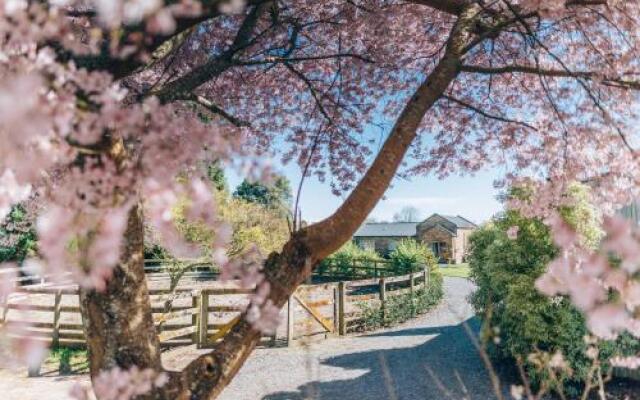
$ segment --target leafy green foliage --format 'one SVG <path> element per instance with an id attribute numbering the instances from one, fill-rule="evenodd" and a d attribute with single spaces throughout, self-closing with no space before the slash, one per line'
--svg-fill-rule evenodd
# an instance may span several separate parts
<path id="1" fill-rule="evenodd" d="M 206 168 L 207 176 L 209 180 L 213 185 L 214 189 L 218 191 L 228 191 L 228 186 L 225 175 L 223 169 L 217 161 L 207 163 Z"/>
<path id="2" fill-rule="evenodd" d="M 24 207 L 18 205 L 13 207 L 5 222 L 0 227 L 0 262 L 13 261 L 21 262 L 27 257 L 34 254 L 37 248 L 37 240 L 36 233 L 31 220 Z"/>
<path id="3" fill-rule="evenodd" d="M 233 231 L 231 243 L 227 251 L 228 256 L 233 259 L 246 251 L 251 246 L 255 246 L 265 256 L 275 251 L 280 251 L 289 236 L 289 230 L 287 220 L 278 212 L 260 203 L 247 202 L 243 199 L 230 197 L 226 191 L 215 191 L 218 214 L 221 220 L 231 225 Z M 214 240 L 214 232 L 205 224 L 188 222 L 184 216 L 184 208 L 189 199 L 184 199 L 174 211 L 174 219 L 179 229 L 186 239 L 192 243 L 198 244 L 203 255 L 209 255 L 210 245 Z"/>
<path id="4" fill-rule="evenodd" d="M 483 339 L 493 356 L 499 359 L 519 359 L 524 361 L 528 375 L 534 384 L 539 384 L 548 378 L 544 369 L 536 368 L 526 360 L 530 354 L 540 352 L 554 353 L 560 350 L 571 369 L 571 373 L 565 373 L 560 377 L 560 381 L 571 385 L 585 380 L 590 374 L 589 369 L 592 363 L 586 353 L 588 346 L 584 339 L 588 333 L 583 315 L 564 297 L 549 298 L 539 293 L 534 286 L 535 281 L 545 270 L 547 264 L 556 256 L 557 251 L 548 228 L 538 219 L 525 218 L 515 211 L 508 211 L 504 215 L 475 232 L 470 239 L 469 263 L 471 270 L 470 277 L 478 287 L 471 299 L 472 305 L 483 320 Z M 568 194 L 573 200 L 573 205 L 560 208 L 561 215 L 579 232 L 586 243 L 595 244 L 600 237 L 597 221 L 597 214 L 590 208 L 583 190 L 579 187 Z M 639 348 L 637 341 L 627 338 L 612 342 L 599 342 L 600 359 L 604 362 L 613 354 L 625 354 L 634 348 Z M 518 227 L 517 238 L 510 240 L 506 232 L 513 226 Z"/>
<path id="5" fill-rule="evenodd" d="M 398 245 L 394 251 L 390 253 L 390 259 L 385 259 L 372 249 L 363 249 L 354 243 L 349 241 L 336 252 L 322 261 L 317 269 L 320 274 L 332 273 L 348 277 L 374 276 L 377 271 L 377 276 L 390 275 L 399 275 L 420 270 L 427 266 L 434 270 L 437 266 L 437 261 L 431 250 L 424 245 L 412 239 L 404 239 Z"/>
<path id="6" fill-rule="evenodd" d="M 88 355 L 87 350 L 78 348 L 74 348 L 62 346 L 59 346 L 52 348 L 46 361 L 45 359 L 45 364 L 50 365 L 54 368 L 57 368 L 60 375 L 66 375 L 76 373 L 87 373 L 89 368 Z"/>
<path id="7" fill-rule="evenodd" d="M 394 250 L 390 253 L 389 258 L 392 263 L 394 270 L 400 274 L 423 269 L 425 265 L 433 269 L 434 269 L 437 264 L 437 260 L 430 249 L 425 245 L 413 239 L 402 239 Z"/>
<path id="8" fill-rule="evenodd" d="M 360 267 L 373 268 L 377 261 L 383 261 L 383 258 L 378 255 L 374 250 L 364 250 L 352 242 L 348 242 L 336 252 L 322 261 L 318 267 L 318 272 L 322 274 L 328 273 L 332 273 L 344 276 L 356 276 L 360 275 L 365 276 L 370 275 L 372 271 L 353 269 L 354 266 Z M 382 269 L 385 264 L 380 263 L 376 265 Z"/>

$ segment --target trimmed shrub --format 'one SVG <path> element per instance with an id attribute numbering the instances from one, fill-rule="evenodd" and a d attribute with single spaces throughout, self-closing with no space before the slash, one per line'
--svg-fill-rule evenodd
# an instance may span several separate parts
<path id="1" fill-rule="evenodd" d="M 419 242 L 413 239 L 402 239 L 396 248 L 391 252 L 389 258 L 396 273 L 402 274 L 423 269 L 425 266 L 429 266 L 432 271 L 437 264 L 437 260 L 430 249 L 422 243 Z"/>
<path id="2" fill-rule="evenodd" d="M 369 271 L 354 269 L 353 266 L 362 267 L 373 268 L 376 261 L 384 260 L 373 250 L 364 250 L 352 242 L 347 242 L 336 252 L 323 260 L 318 267 L 318 272 L 321 274 L 330 272 L 346 276 L 369 275 Z"/>

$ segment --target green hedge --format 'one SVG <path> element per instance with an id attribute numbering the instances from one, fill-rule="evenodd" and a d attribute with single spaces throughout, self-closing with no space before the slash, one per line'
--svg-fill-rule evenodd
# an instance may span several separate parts
<path id="1" fill-rule="evenodd" d="M 368 270 L 354 270 L 353 266 L 373 268 L 377 261 L 383 261 L 383 258 L 378 255 L 375 251 L 362 249 L 352 242 L 349 242 L 344 245 L 336 252 L 323 260 L 317 268 L 318 274 L 335 274 L 343 276 L 352 276 L 356 277 L 369 275 Z M 385 264 L 379 263 L 378 268 L 384 268 Z"/>
<path id="2" fill-rule="evenodd" d="M 397 295 L 392 295 L 392 292 L 387 292 L 387 296 L 384 315 L 381 305 L 373 305 L 367 302 L 358 303 L 358 307 L 361 312 L 361 322 L 358 328 L 362 330 L 371 330 L 380 328 L 386 326 L 391 326 L 406 321 L 415 316 L 424 313 L 428 311 L 440 302 L 444 293 L 442 276 L 437 268 L 432 268 L 430 274 L 430 281 L 427 288 L 421 288 L 414 291 L 413 297 L 408 293 Z"/>
<path id="3" fill-rule="evenodd" d="M 377 269 L 378 276 L 389 276 L 406 274 L 412 271 L 420 271 L 427 265 L 433 270 L 437 265 L 437 260 L 429 248 L 413 239 L 403 239 L 389 255 L 388 259 L 383 258 L 373 250 L 364 250 L 352 242 L 348 242 L 336 252 L 322 261 L 316 270 L 320 274 L 337 275 L 356 278 L 374 276 L 374 265 Z"/>

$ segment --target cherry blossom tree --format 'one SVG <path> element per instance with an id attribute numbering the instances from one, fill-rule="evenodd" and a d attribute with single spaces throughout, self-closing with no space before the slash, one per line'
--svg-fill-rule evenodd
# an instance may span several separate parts
<path id="1" fill-rule="evenodd" d="M 510 203 L 530 214 L 547 216 L 565 252 L 538 286 L 547 293 L 580 293 L 577 303 L 588 313 L 594 334 L 609 335 L 626 329 L 639 335 L 635 280 L 640 249 L 633 229 L 611 218 L 605 226 L 610 236 L 602 247 L 621 256 L 621 268 L 580 247 L 575 235 L 551 213 L 563 200 L 564 187 L 577 180 L 591 183 L 594 202 L 608 212 L 630 200 L 639 191 L 636 144 L 639 5 L 632 1 L 608 0 L 321 0 L 200 0 L 0 0 L 0 217 L 4 217 L 13 203 L 35 198 L 44 205 L 37 222 L 40 255 L 24 264 L 78 282 L 93 383 L 99 397 L 133 396 L 163 399 L 215 398 L 232 379 L 257 344 L 263 331 L 273 329 L 278 310 L 321 260 L 349 240 L 397 175 L 471 173 L 493 163 L 506 167 L 505 184 L 528 185 L 533 195 Z M 196 248 L 182 237 L 172 221 L 171 208 L 182 198 L 190 198 L 185 217 L 214 227 L 213 262 L 223 266 L 224 277 L 236 278 L 256 289 L 247 312 L 214 349 L 192 361 L 183 371 L 163 373 L 143 267 L 143 218 L 158 230 L 165 246 L 178 256 L 191 254 Z M 281 251 L 260 262 L 260 255 L 248 254 L 246 262 L 228 262 L 223 249 L 231 233 L 215 214 L 215 201 L 206 188 L 204 164 L 216 161 L 254 175 L 269 170 L 263 161 L 271 155 L 299 164 L 304 173 L 329 182 L 335 192 L 349 194 L 332 216 L 294 232 Z M 393 124 L 380 148 L 368 129 L 383 116 Z M 108 384 L 109 379 L 144 383 L 147 393 Z M 38 355 L 27 343 L 8 343 L 30 359 Z M 605 290 L 622 291 L 624 302 L 609 302 Z M 0 295 L 13 290 L 3 283 Z"/>

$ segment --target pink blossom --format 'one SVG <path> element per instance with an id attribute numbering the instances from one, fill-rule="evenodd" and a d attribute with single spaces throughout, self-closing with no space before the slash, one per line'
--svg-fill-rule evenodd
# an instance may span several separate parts
<path id="1" fill-rule="evenodd" d="M 31 184 L 22 185 L 17 182 L 15 175 L 12 170 L 5 170 L 0 177 L 0 222 L 9 214 L 12 205 L 26 199 L 29 195 L 31 191 Z"/>
<path id="2" fill-rule="evenodd" d="M 8 368 L 16 368 L 24 366 L 34 369 L 38 368 L 48 354 L 48 347 L 45 342 L 34 337 L 31 324 L 12 322 L 13 324 L 0 327 L 0 366 Z"/>
<path id="3" fill-rule="evenodd" d="M 264 304 L 260 305 L 252 304 L 247 312 L 247 319 L 254 327 L 254 328 L 259 330 L 265 334 L 273 334 L 276 330 L 280 322 L 280 309 L 274 306 L 271 300 L 267 300 Z"/>
<path id="4" fill-rule="evenodd" d="M 618 305 L 610 304 L 606 304 L 593 310 L 588 314 L 587 323 L 589 330 L 595 335 L 604 339 L 614 339 L 621 332 L 625 330 L 629 327 L 630 319 L 624 308 Z"/>
<path id="5" fill-rule="evenodd" d="M 93 379 L 93 390 L 97 398 L 101 400 L 126 400 L 147 394 L 155 388 L 160 388 L 168 381 L 165 372 L 158 372 L 152 369 L 140 369 L 134 366 L 129 369 L 122 369 L 118 367 L 102 371 L 98 376 Z M 73 399 L 82 400 L 89 398 L 89 389 L 76 383 L 72 388 L 69 394 Z"/>
<path id="6" fill-rule="evenodd" d="M 556 213 L 547 218 L 546 223 L 550 226 L 553 236 L 554 242 L 562 249 L 570 248 L 577 240 L 577 235 L 574 229 L 569 226 L 559 214 Z"/>
<path id="7" fill-rule="evenodd" d="M 519 226 L 512 226 L 508 228 L 507 233 L 507 237 L 511 240 L 516 240 L 518 236 L 519 228 Z"/>
<path id="8" fill-rule="evenodd" d="M 628 356 L 624 357 L 620 356 L 616 356 L 609 360 L 612 366 L 630 369 L 636 369 L 640 368 L 640 357 L 636 356 Z"/>

